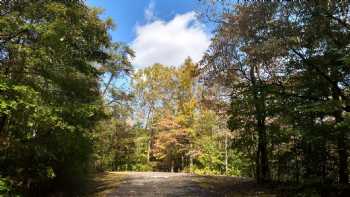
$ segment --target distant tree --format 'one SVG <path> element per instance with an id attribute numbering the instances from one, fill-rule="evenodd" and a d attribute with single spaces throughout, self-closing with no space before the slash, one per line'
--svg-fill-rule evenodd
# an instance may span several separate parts
<path id="1" fill-rule="evenodd" d="M 187 171 L 205 174 L 222 174 L 230 171 L 229 167 L 232 163 L 230 159 L 234 157 L 228 150 L 231 140 L 230 134 L 226 133 L 227 129 L 223 109 L 215 111 L 219 105 L 224 105 L 223 102 L 218 100 L 213 92 L 207 92 L 198 77 L 199 71 L 197 65 L 193 63 L 191 59 L 186 59 L 183 65 L 177 68 L 164 66 L 157 64 L 139 71 L 134 79 L 135 99 L 137 104 L 134 109 L 136 115 L 140 114 L 139 121 L 144 123 L 144 128 L 151 133 L 149 151 L 152 155 L 150 160 L 155 163 L 155 168 L 159 170 L 172 171 Z M 204 98 L 212 98 L 210 102 Z M 149 113 L 150 106 L 152 106 L 152 111 Z"/>

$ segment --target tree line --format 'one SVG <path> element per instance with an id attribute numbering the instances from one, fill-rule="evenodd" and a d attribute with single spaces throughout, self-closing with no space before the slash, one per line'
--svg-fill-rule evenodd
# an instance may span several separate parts
<path id="1" fill-rule="evenodd" d="M 133 74 L 132 85 L 132 91 L 127 99 L 120 103 L 116 103 L 111 110 L 115 118 L 108 119 L 100 125 L 98 137 L 101 151 L 97 155 L 96 168 L 101 170 L 134 171 L 150 171 L 189 172 L 200 174 L 216 174 L 239 175 L 245 170 L 243 153 L 230 149 L 233 137 L 226 126 L 227 117 L 222 107 L 228 108 L 228 102 L 219 101 L 219 91 L 215 88 L 206 89 L 200 79 L 198 65 L 187 59 L 181 67 L 166 66 L 161 64 L 155 64 L 144 69 L 140 69 Z"/>
<path id="2" fill-rule="evenodd" d="M 208 17 L 219 24 L 209 49 L 201 63 L 205 81 L 208 86 L 219 83 L 229 91 L 231 103 L 228 122 L 230 130 L 237 136 L 235 140 L 235 147 L 248 154 L 251 161 L 251 167 L 256 170 L 251 174 L 260 182 L 275 180 L 301 183 L 349 184 L 349 123 L 350 96 L 349 91 L 350 77 L 349 54 L 349 1 L 320 1 L 267 3 L 255 2 L 247 2 L 234 5 L 227 1 L 222 1 L 230 5 L 223 11 Z M 209 3 L 210 7 L 223 5 L 218 2 L 214 5 Z"/>

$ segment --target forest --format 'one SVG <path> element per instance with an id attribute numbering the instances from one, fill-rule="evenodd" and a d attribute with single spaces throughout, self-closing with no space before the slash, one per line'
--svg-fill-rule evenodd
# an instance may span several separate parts
<path id="1" fill-rule="evenodd" d="M 182 172 L 208 176 L 219 175 L 254 178 L 258 184 L 288 184 L 314 188 L 313 196 L 322 196 L 323 190 L 332 189 L 340 196 L 349 195 L 350 107 L 350 1 L 313 1 L 273 2 L 216 0 L 198 1 L 201 5 L 198 14 L 203 20 L 215 24 L 215 29 L 208 49 L 198 63 L 189 58 L 183 60 L 182 66 L 166 65 L 157 62 L 144 68 L 135 68 L 131 61 L 137 54 L 126 43 L 113 41 L 109 32 L 119 22 L 101 18 L 102 9 L 89 7 L 84 0 L 2 0 L 0 4 L 0 196 L 45 196 L 58 190 L 71 191 L 80 186 L 89 174 L 107 171 L 141 171 Z M 128 83 L 128 89 L 117 87 L 121 80 Z"/>

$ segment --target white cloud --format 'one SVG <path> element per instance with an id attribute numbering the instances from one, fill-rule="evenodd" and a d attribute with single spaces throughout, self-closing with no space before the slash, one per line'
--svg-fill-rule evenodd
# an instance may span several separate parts
<path id="1" fill-rule="evenodd" d="M 177 15 L 170 21 L 165 21 L 155 18 L 152 9 L 147 9 L 153 7 L 150 5 L 145 11 L 145 16 L 151 16 L 152 22 L 148 21 L 145 25 L 140 25 L 136 26 L 136 37 L 131 44 L 132 49 L 136 52 L 136 56 L 133 61 L 133 63 L 137 68 L 149 66 L 155 63 L 160 63 L 171 66 L 178 66 L 182 64 L 187 57 L 191 57 L 195 62 L 200 60 L 203 54 L 210 44 L 210 37 L 204 30 L 205 26 L 197 20 L 194 12 L 189 12 L 181 15 Z"/>
<path id="2" fill-rule="evenodd" d="M 155 15 L 155 4 L 154 0 L 151 0 L 147 8 L 145 9 L 144 14 L 145 20 L 148 22 L 150 22 L 157 19 Z"/>

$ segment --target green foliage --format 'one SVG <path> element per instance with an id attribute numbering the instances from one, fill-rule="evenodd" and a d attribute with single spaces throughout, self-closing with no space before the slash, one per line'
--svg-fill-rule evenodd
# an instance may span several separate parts
<path id="1" fill-rule="evenodd" d="M 230 149 L 228 153 L 229 156 L 228 167 L 229 165 L 227 175 L 238 176 L 249 176 L 249 171 L 250 169 L 249 162 L 245 155 L 240 151 L 236 149 Z"/>
<path id="2" fill-rule="evenodd" d="M 209 49 L 199 66 L 187 58 L 181 67 L 170 67 L 160 64 L 155 64 L 134 73 L 130 90 L 125 92 L 117 87 L 119 75 L 127 76 L 133 71 L 130 59 L 135 53 L 125 44 L 112 42 L 108 32 L 113 26 L 112 20 L 100 20 L 101 10 L 87 7 L 84 1 L 17 1 L 0 2 L 0 195 L 13 195 L 18 194 L 40 196 L 45 195 L 56 185 L 68 189 L 76 187 L 89 170 L 182 171 L 204 174 L 223 174 L 237 176 L 254 176 L 260 182 L 273 180 L 300 183 L 335 183 L 348 184 L 349 178 L 350 78 L 348 5 L 338 1 L 320 2 L 290 2 L 274 3 L 248 2 L 229 7 L 220 16 L 222 20 L 218 26 Z"/>
<path id="3" fill-rule="evenodd" d="M 214 174 L 221 174 L 224 165 L 223 156 L 222 152 L 217 148 L 218 146 L 215 140 L 211 139 L 211 137 L 205 136 L 196 142 L 198 147 L 198 154 L 197 158 L 200 165 L 199 169 L 194 171 L 195 173 Z"/>
<path id="4" fill-rule="evenodd" d="M 227 132 L 225 116 L 219 114 L 216 105 L 223 107 L 227 106 L 227 102 L 223 102 L 218 99 L 219 91 L 205 90 L 198 77 L 199 72 L 196 64 L 194 64 L 188 58 L 180 68 L 168 67 L 158 64 L 153 65 L 137 72 L 133 81 L 135 98 L 135 105 L 133 109 L 136 115 L 137 121 L 141 123 L 144 133 L 135 138 L 143 148 L 143 152 L 137 152 L 137 158 L 146 158 L 150 160 L 138 160 L 136 169 L 139 169 L 139 165 L 153 166 L 153 169 L 164 171 L 179 171 L 192 172 L 200 174 L 223 174 L 240 175 L 244 166 L 243 161 L 243 156 L 239 151 L 233 152 L 229 150 L 232 139 Z M 204 100 L 203 95 L 213 100 Z M 225 148 L 225 137 L 226 136 L 227 145 Z M 229 160 L 226 166 L 225 159 Z"/>
<path id="5" fill-rule="evenodd" d="M 248 175 L 256 177 L 261 182 L 273 180 L 300 183 L 336 183 L 347 184 L 349 180 L 349 132 L 348 115 L 350 108 L 349 82 L 350 70 L 348 64 L 349 28 L 347 11 L 350 5 L 335 1 L 327 2 L 286 2 L 282 3 L 270 2 L 247 2 L 234 6 L 228 1 L 223 1 L 223 5 L 228 6 L 224 13 L 215 13 L 214 17 L 220 21 L 210 47 L 201 63 L 204 79 L 208 87 L 219 86 L 230 94 L 229 127 L 234 137 L 233 147 L 244 153 L 249 165 L 252 170 Z"/>
<path id="6" fill-rule="evenodd" d="M 52 185 L 56 184 L 66 189 L 74 188 L 87 173 L 93 147 L 93 132 L 98 122 L 106 117 L 99 81 L 106 75 L 111 75 L 116 78 L 115 73 L 122 72 L 131 68 L 127 56 L 133 52 L 126 47 L 111 42 L 108 31 L 113 25 L 110 20 L 103 21 L 99 18 L 100 10 L 89 8 L 81 1 L 49 1 L 44 3 L 37 1 L 5 1 L 0 4 L 1 15 L 0 22 L 0 140 L 0 174 L 11 182 L 11 189 L 17 190 L 26 195 L 40 196 L 53 189 Z M 110 69 L 97 69 L 103 67 L 98 65 L 105 62 L 109 62 Z M 8 187 L 7 182 L 3 187 Z"/>
<path id="7" fill-rule="evenodd" d="M 4 178 L 0 178 L 0 194 L 3 195 L 9 195 L 11 191 L 11 187 L 9 182 L 8 180 Z"/>

